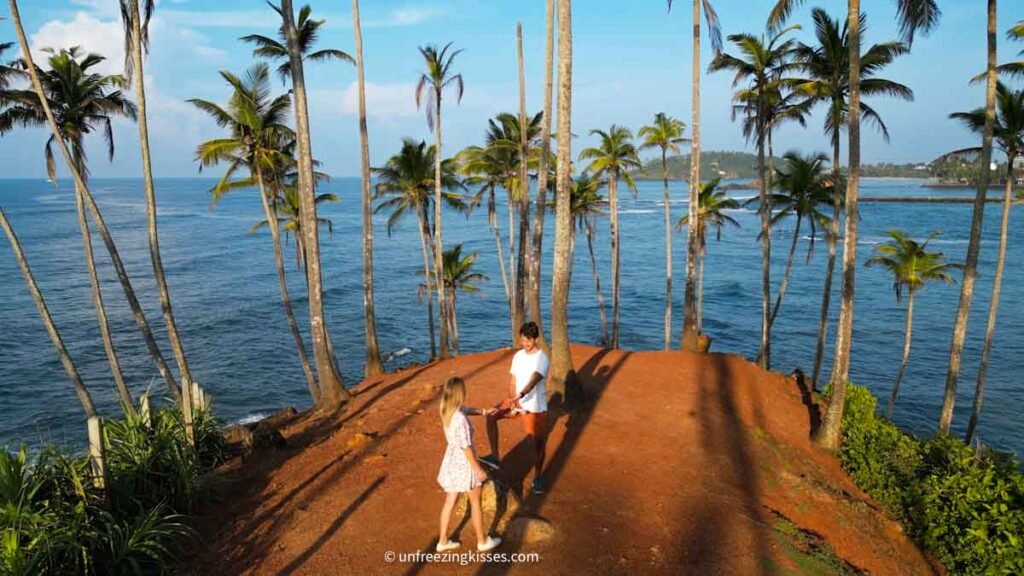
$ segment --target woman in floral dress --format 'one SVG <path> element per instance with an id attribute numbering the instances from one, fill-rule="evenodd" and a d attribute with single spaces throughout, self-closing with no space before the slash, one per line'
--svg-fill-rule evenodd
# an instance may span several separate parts
<path id="1" fill-rule="evenodd" d="M 436 551 L 441 552 L 457 549 L 461 542 L 449 540 L 449 524 L 457 499 L 461 493 L 468 493 L 473 526 L 477 537 L 477 549 L 482 552 L 494 549 L 502 542 L 500 538 L 489 536 L 484 532 L 481 505 L 481 487 L 487 479 L 487 474 L 477 460 L 473 440 L 473 427 L 466 415 L 486 415 L 488 411 L 463 405 L 466 394 L 466 385 L 463 379 L 453 376 L 445 385 L 440 404 L 441 419 L 447 442 L 447 447 L 436 479 L 447 495 L 440 516 L 440 531 Z"/>

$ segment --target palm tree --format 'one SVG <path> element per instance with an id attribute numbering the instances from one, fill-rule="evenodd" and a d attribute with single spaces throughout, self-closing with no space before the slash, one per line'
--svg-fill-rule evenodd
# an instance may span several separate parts
<path id="1" fill-rule="evenodd" d="M 417 215 L 423 260 L 423 272 L 429 290 L 436 276 L 432 276 L 431 252 L 433 227 L 430 220 L 433 199 L 431 192 L 434 182 L 435 148 L 422 141 L 418 142 L 408 138 L 403 141 L 401 151 L 388 159 L 384 166 L 372 169 L 378 180 L 375 198 L 381 200 L 375 211 L 391 210 L 386 227 L 389 237 L 394 226 L 405 214 L 411 212 Z M 447 191 L 462 186 L 455 174 L 455 163 L 450 158 L 442 161 L 442 184 Z M 433 298 L 427 298 L 428 323 L 431 347 L 431 359 L 437 358 L 433 314 Z M 459 208 L 463 207 L 460 197 L 449 192 L 441 197 L 451 207 Z"/>
<path id="2" fill-rule="evenodd" d="M 987 59 L 985 119 L 982 130 L 982 141 L 979 162 L 981 176 L 978 180 L 972 215 L 971 229 L 965 261 L 959 301 L 953 332 L 943 403 L 941 408 L 938 428 L 939 434 L 948 434 L 952 421 L 963 348 L 966 339 L 967 325 L 977 273 L 984 211 L 990 179 L 989 166 L 991 162 L 994 134 L 996 123 L 997 75 L 997 11 L 996 0 L 988 0 L 987 33 Z"/>
<path id="3" fill-rule="evenodd" d="M 777 170 L 776 184 L 779 192 L 772 195 L 772 204 L 777 210 L 772 219 L 773 226 L 791 215 L 796 215 L 796 220 L 784 274 L 770 318 L 770 323 L 774 323 L 791 278 L 795 252 L 800 237 L 803 222 L 807 221 L 811 229 L 807 257 L 808 263 L 812 257 L 819 226 L 827 230 L 830 223 L 829 216 L 820 211 L 820 206 L 831 204 L 833 199 L 832 182 L 826 171 L 827 156 L 821 153 L 802 156 L 796 152 L 789 152 L 784 155 L 784 165 Z"/>
<path id="4" fill-rule="evenodd" d="M 297 49 L 302 61 L 321 62 L 339 60 L 355 65 L 357 61 L 344 51 L 336 49 L 328 49 L 312 50 L 320 36 L 320 29 L 327 20 L 311 20 L 311 5 L 305 5 L 299 11 L 298 20 L 293 21 L 293 28 L 296 34 Z M 276 70 L 282 81 L 287 81 L 291 76 L 291 64 L 285 27 L 283 23 L 279 30 L 277 39 L 257 34 L 246 35 L 240 38 L 241 41 L 256 45 L 254 55 L 272 62 L 282 61 Z M 270 3 L 271 7 L 283 18 L 284 3 L 280 6 Z M 358 6 L 353 5 L 353 18 L 357 18 Z"/>
<path id="5" fill-rule="evenodd" d="M 832 374 L 832 394 L 820 426 L 814 434 L 815 443 L 833 452 L 839 449 L 841 441 L 840 430 L 845 403 L 845 397 L 849 374 L 850 350 L 852 331 L 856 264 L 860 154 L 861 86 L 860 24 L 861 20 L 860 0 L 848 0 L 847 19 L 850 57 L 848 122 L 849 148 L 849 172 L 845 202 L 846 216 L 845 221 L 843 263 L 843 284 Z M 899 26 L 903 39 L 909 46 L 918 31 L 926 33 L 936 26 L 941 13 L 935 0 L 896 0 Z M 779 0 L 769 16 L 769 28 L 774 30 L 782 26 L 794 9 L 805 0 Z M 994 0 L 989 0 L 994 11 Z M 991 73 L 994 78 L 994 65 Z"/>
<path id="6" fill-rule="evenodd" d="M 0 226 L 7 236 L 33 299 L 42 318 L 47 332 L 58 353 L 59 358 L 74 387 L 87 419 L 97 415 L 91 396 L 74 363 L 55 324 L 22 249 L 21 245 L 4 210 L 0 206 Z"/>
<path id="7" fill-rule="evenodd" d="M 69 150 L 61 135 L 61 130 L 47 95 L 47 91 L 41 79 L 41 74 L 35 65 L 21 21 L 16 1 L 10 3 L 12 19 L 18 38 L 25 66 L 37 99 L 39 105 L 51 130 L 51 142 L 56 142 L 74 180 L 77 188 L 81 189 L 88 209 L 104 242 L 117 276 L 150 354 L 153 358 L 161 375 L 175 399 L 180 399 L 181 395 L 173 376 L 157 345 L 144 313 L 138 301 L 113 239 L 84 179 L 79 171 Z M 187 418 L 190 406 L 185 402 L 183 409 Z M 190 434 L 190 430 L 186 426 L 186 432 Z"/>
<path id="8" fill-rule="evenodd" d="M 0 108 L 6 105 L 8 97 L 7 93 L 10 83 L 10 78 L 19 78 L 24 76 L 24 72 L 11 65 L 6 64 L 0 58 Z M 0 43 L 0 57 L 2 57 L 3 53 L 12 47 L 14 43 Z M 4 127 L 0 126 L 5 132 L 10 127 Z"/>
<path id="9" fill-rule="evenodd" d="M 479 186 L 470 203 L 470 209 L 474 208 L 486 199 L 488 225 L 494 233 L 499 266 L 506 299 L 509 309 L 509 318 L 512 319 L 512 299 L 510 282 L 507 274 L 501 238 L 500 225 L 497 215 L 497 206 L 496 189 L 504 184 L 506 176 L 504 159 L 506 150 L 490 147 L 471 146 L 457 153 L 458 172 L 465 177 L 465 184 L 469 186 Z M 511 199 L 509 203 L 511 215 Z"/>
<path id="10" fill-rule="evenodd" d="M 454 59 L 462 50 L 449 53 L 451 42 L 439 50 L 434 44 L 418 48 L 426 64 L 427 71 L 421 74 L 416 87 L 415 96 L 417 107 L 424 105 L 428 127 L 435 132 L 435 226 L 434 231 L 435 285 L 437 289 L 441 323 L 440 336 L 440 358 L 445 359 L 450 357 L 447 315 L 444 304 L 447 300 L 445 294 L 445 286 L 441 279 L 443 268 L 443 253 L 442 230 L 443 226 L 442 207 L 442 124 L 441 119 L 442 99 L 445 89 L 453 87 L 456 91 L 456 101 L 460 103 L 464 88 L 462 75 L 453 73 L 451 69 Z"/>
<path id="11" fill-rule="evenodd" d="M 969 443 L 973 437 L 980 415 L 990 354 L 993 341 L 1005 264 L 1007 246 L 1010 209 L 1013 201 L 1016 178 L 1014 167 L 1016 160 L 1024 154 L 1024 91 L 1012 89 L 1000 82 L 997 86 L 997 115 L 993 131 L 995 145 L 1007 156 L 1007 169 L 1000 232 L 1000 242 L 988 316 L 988 320 L 977 381 L 972 412 L 964 439 Z M 984 131 L 986 117 L 984 108 L 969 112 L 952 114 L 951 118 L 959 120 L 972 132 L 980 134 Z M 981 152 L 979 148 L 970 148 L 953 153 L 959 155 L 970 154 L 975 156 Z"/>
<path id="12" fill-rule="evenodd" d="M 866 266 L 880 265 L 888 270 L 893 276 L 893 286 L 896 296 L 897 302 L 901 302 L 904 289 L 907 293 L 907 312 L 905 328 L 905 339 L 902 360 L 897 373 L 893 389 L 886 411 L 886 417 L 891 420 L 894 406 L 900 385 L 906 369 L 911 349 L 914 303 L 915 293 L 929 282 L 939 281 L 949 283 L 955 282 L 949 271 L 959 266 L 946 262 L 942 252 L 927 252 L 929 242 L 938 235 L 938 231 L 933 232 L 924 243 L 920 243 L 908 237 L 901 230 L 891 230 L 887 232 L 891 240 L 875 248 L 875 256 L 866 262 Z"/>
<path id="13" fill-rule="evenodd" d="M 573 181 L 572 194 L 570 198 L 571 204 L 571 214 L 574 224 L 570 231 L 570 241 L 569 274 L 571 279 L 572 265 L 575 258 L 575 239 L 578 231 L 583 231 L 586 237 L 601 326 L 601 346 L 607 346 L 609 341 L 606 308 L 600 281 L 600 274 L 597 265 L 594 250 L 594 239 L 597 233 L 596 218 L 604 213 L 602 209 L 604 199 L 599 192 L 601 183 L 599 179 L 584 175 Z"/>
<path id="14" fill-rule="evenodd" d="M 569 344 L 568 309 L 570 273 L 569 264 L 570 237 L 572 228 L 570 194 L 572 185 L 571 176 L 572 41 L 571 0 L 557 0 L 558 42 L 558 84 L 557 170 L 555 229 L 555 240 L 552 275 L 551 320 L 552 353 L 551 358 L 551 375 L 548 382 L 548 395 L 554 399 L 567 400 L 566 392 L 571 389 L 574 371 Z"/>
<path id="15" fill-rule="evenodd" d="M 526 122 L 522 122 L 519 117 L 510 113 L 501 113 L 489 121 L 485 139 L 489 158 L 497 163 L 496 167 L 504 175 L 501 184 L 508 194 L 509 250 L 508 257 L 512 336 L 513 346 L 518 342 L 518 327 L 523 323 L 525 315 L 525 248 L 529 241 L 528 212 L 528 192 L 529 186 L 527 169 L 531 159 L 529 152 L 530 143 L 536 140 L 541 130 L 541 113 L 526 118 Z M 519 240 L 515 240 L 515 216 L 517 206 L 519 218 Z M 527 145 L 521 144 L 525 138 Z M 518 264 L 516 258 L 518 244 Z"/>
<path id="16" fill-rule="evenodd" d="M 297 189 L 294 184 L 282 183 L 271 178 L 267 183 L 268 192 L 271 199 L 271 206 L 277 215 L 276 220 L 281 232 L 284 233 L 286 246 L 290 241 L 292 236 L 295 235 L 296 253 L 296 270 L 303 270 L 302 253 L 303 255 L 301 206 Z M 317 206 L 325 202 L 337 203 L 341 199 L 334 193 L 322 193 L 317 195 L 315 202 Z M 320 229 L 326 229 L 329 235 L 333 237 L 333 220 L 318 215 L 317 222 Z M 267 218 L 258 222 L 249 228 L 248 232 L 254 233 L 265 227 L 269 227 L 271 223 Z M 247 179 L 238 183 L 252 185 Z"/>
<path id="17" fill-rule="evenodd" d="M 707 26 L 711 44 L 716 56 L 720 54 L 723 46 L 721 30 L 717 14 L 709 0 L 693 0 L 692 9 L 693 35 L 692 62 L 692 94 L 691 143 L 688 215 L 691 220 L 697 219 L 701 188 L 700 171 L 701 148 L 700 143 L 700 77 L 701 73 L 700 34 L 701 8 Z M 687 238 L 687 272 L 685 288 L 684 317 L 681 339 L 681 349 L 695 351 L 700 349 L 699 333 L 696 308 L 693 304 L 695 289 L 694 284 L 696 275 L 694 269 L 689 263 L 697 260 L 698 242 L 695 230 L 689 230 Z M 671 10 L 673 0 L 667 0 L 668 9 Z"/>
<path id="18" fill-rule="evenodd" d="M 530 261 L 529 286 L 528 293 L 530 317 L 541 327 L 539 345 L 547 351 L 549 346 L 544 334 L 541 309 L 540 288 L 543 255 L 542 248 L 549 179 L 552 103 L 553 80 L 554 26 L 554 0 L 546 0 L 546 41 L 544 99 L 542 117 L 542 126 L 537 173 L 537 195 L 531 241 L 532 255 Z"/>
<path id="19" fill-rule="evenodd" d="M 669 173 L 667 163 L 667 156 L 669 151 L 679 155 L 679 144 L 688 141 L 682 135 L 685 130 L 685 125 L 682 121 L 662 113 L 657 113 L 652 124 L 640 128 L 637 135 L 644 140 L 639 150 L 655 148 L 660 149 L 663 172 L 663 193 L 665 228 L 666 288 L 666 297 L 664 317 L 664 347 L 666 351 L 670 348 L 671 331 L 672 277 L 672 250 L 670 197 L 668 181 Z M 689 295 L 685 302 L 694 302 L 692 295 Z M 687 260 L 687 268 L 691 266 L 691 261 Z"/>
<path id="20" fill-rule="evenodd" d="M 57 52 L 47 48 L 49 70 L 39 70 L 50 108 L 54 113 L 60 129 L 60 137 L 70 149 L 72 159 L 85 184 L 89 175 L 85 146 L 85 137 L 97 130 L 103 130 L 109 158 L 113 160 L 114 150 L 112 119 L 117 116 L 136 119 L 136 108 L 119 89 L 125 82 L 123 77 L 102 75 L 91 70 L 104 61 L 101 55 L 82 53 L 78 47 Z M 94 308 L 96 312 L 103 344 L 119 398 L 126 412 L 134 413 L 134 402 L 124 378 L 109 325 L 94 257 L 90 230 L 86 214 L 83 187 L 76 184 L 76 205 Z M 13 104 L 1 115 L 6 119 L 0 119 L 0 127 L 17 125 L 30 126 L 44 125 L 47 120 L 36 92 L 31 90 L 9 91 L 8 98 Z M 51 180 L 55 180 L 55 166 L 52 147 L 55 138 L 51 137 L 44 146 L 47 170 Z"/>
<path id="21" fill-rule="evenodd" d="M 366 352 L 364 373 L 367 378 L 382 374 L 384 370 L 380 355 L 375 318 L 373 266 L 373 232 L 369 150 L 366 113 L 364 63 L 359 5 L 358 0 L 353 0 L 352 14 L 356 48 L 359 110 L 360 149 L 361 155 L 363 236 L 363 287 L 365 344 Z"/>
<path id="22" fill-rule="evenodd" d="M 755 140 L 758 152 L 759 194 L 761 221 L 762 264 L 762 323 L 758 361 L 763 368 L 770 369 L 771 292 L 770 273 L 771 251 L 771 210 L 765 153 L 770 142 L 772 129 L 781 118 L 790 116 L 788 100 L 783 96 L 783 90 L 793 85 L 786 75 L 794 69 L 793 57 L 794 39 L 783 40 L 784 36 L 797 27 L 790 27 L 771 34 L 769 38 L 743 34 L 730 35 L 728 39 L 739 51 L 739 57 L 724 53 L 716 57 L 709 66 L 710 71 L 734 71 L 733 87 L 748 81 L 748 86 L 737 91 L 734 96 L 735 110 L 742 112 L 745 118 L 744 133 Z"/>
<path id="23" fill-rule="evenodd" d="M 251 66 L 243 79 L 227 71 L 221 71 L 221 76 L 233 90 L 229 103 L 223 106 L 202 99 L 191 99 L 191 103 L 211 116 L 221 128 L 227 129 L 229 136 L 206 141 L 197 147 L 196 157 L 201 169 L 225 163 L 228 167 L 220 181 L 211 189 L 214 206 L 222 195 L 235 188 L 256 185 L 260 194 L 261 204 L 271 233 L 280 294 L 286 318 L 296 346 L 307 385 L 314 403 L 319 402 L 320 393 L 293 310 L 287 284 L 277 213 L 280 200 L 272 192 L 267 176 L 273 176 L 276 168 L 284 162 L 284 141 L 294 139 L 294 133 L 286 124 L 286 118 L 290 111 L 291 99 L 287 94 L 271 99 L 268 65 L 262 63 Z M 248 170 L 249 179 L 239 182 L 232 182 L 232 177 L 241 169 Z"/>
<path id="24" fill-rule="evenodd" d="M 475 252 L 466 255 L 462 255 L 462 244 L 458 244 L 444 252 L 444 275 L 448 298 L 447 306 L 453 345 L 457 354 L 461 354 L 458 334 L 457 305 L 457 293 L 461 291 L 467 293 L 478 293 L 479 289 L 476 282 L 489 280 L 486 275 L 472 271 L 479 254 Z M 422 284 L 421 290 L 426 291 L 428 299 L 433 297 L 430 294 L 430 287 L 426 284 Z M 426 270 L 420 273 L 427 274 Z"/>
<path id="25" fill-rule="evenodd" d="M 739 222 L 727 214 L 725 210 L 735 210 L 740 208 L 740 203 L 736 200 L 728 197 L 725 191 L 716 189 L 722 180 L 718 178 L 702 184 L 699 198 L 698 221 L 696 236 L 698 240 L 698 255 L 699 261 L 697 273 L 697 308 L 696 312 L 698 333 L 702 330 L 704 267 L 707 248 L 707 231 L 709 227 L 714 226 L 716 230 L 716 240 L 720 241 L 722 232 L 726 225 L 740 226 Z M 680 218 L 676 225 L 677 231 L 689 224 L 689 213 Z"/>
<path id="26" fill-rule="evenodd" d="M 312 42 L 312 38 L 301 36 L 294 18 L 291 0 L 281 0 L 279 13 L 283 22 L 282 31 L 288 57 L 288 70 L 292 81 L 296 122 L 296 134 L 297 182 L 301 208 L 304 260 L 306 269 L 312 344 L 320 391 L 320 404 L 324 409 L 331 410 L 338 408 L 351 397 L 351 393 L 344 387 L 334 357 L 324 315 L 323 296 L 319 239 L 315 199 L 315 182 L 303 64 L 305 50 Z"/>
<path id="27" fill-rule="evenodd" d="M 144 72 L 143 53 L 148 51 L 149 39 L 148 26 L 155 7 L 155 0 L 119 0 L 125 36 L 125 76 L 130 81 L 134 80 L 138 118 L 143 176 L 147 210 L 147 234 L 150 256 L 169 342 L 184 385 L 188 405 L 191 412 L 191 388 L 192 376 L 177 327 L 159 246 L 155 187 L 153 179 L 149 141 L 147 107 Z"/>
<path id="28" fill-rule="evenodd" d="M 516 271 L 514 312 L 520 321 L 513 326 L 517 329 L 526 318 L 526 291 L 528 284 L 528 276 L 532 268 L 528 260 L 534 254 L 530 248 L 529 195 L 528 159 L 530 158 L 530 140 L 526 130 L 520 129 L 517 147 L 520 159 L 519 168 L 519 188 L 517 193 L 519 208 L 519 239 Z M 516 30 L 519 89 L 519 108 L 518 123 L 521 128 L 527 125 L 525 72 L 522 42 L 522 22 L 517 22 Z"/>
<path id="29" fill-rule="evenodd" d="M 611 348 L 617 348 L 619 344 L 619 329 L 620 283 L 619 275 L 620 259 L 620 246 L 618 212 L 618 182 L 621 178 L 636 195 L 637 190 L 629 171 L 641 167 L 636 148 L 632 142 L 633 135 L 629 129 L 613 124 L 607 131 L 599 130 L 591 130 L 591 135 L 597 135 L 600 139 L 599 146 L 583 149 L 578 156 L 580 160 L 591 160 L 584 171 L 603 180 L 609 191 L 612 281 L 612 330 L 609 344 Z"/>
<path id="30" fill-rule="evenodd" d="M 812 380 L 813 386 L 819 382 L 823 361 L 839 235 L 839 226 L 843 203 L 840 153 L 841 133 L 848 121 L 850 88 L 849 61 L 850 48 L 848 23 L 832 19 L 823 9 L 815 8 L 812 12 L 816 41 L 815 45 L 798 44 L 795 55 L 807 78 L 798 82 L 798 90 L 813 102 L 828 105 L 823 128 L 832 145 L 833 208 L 830 228 L 826 236 L 828 253 Z M 908 46 L 900 41 L 873 45 L 861 55 L 861 96 L 890 96 L 907 101 L 913 101 L 913 91 L 904 85 L 876 76 L 899 56 L 909 52 Z M 889 133 L 883 120 L 873 107 L 861 101 L 861 117 L 870 120 L 888 142 Z M 862 33 L 867 27 L 866 16 L 862 14 L 859 23 Z"/>

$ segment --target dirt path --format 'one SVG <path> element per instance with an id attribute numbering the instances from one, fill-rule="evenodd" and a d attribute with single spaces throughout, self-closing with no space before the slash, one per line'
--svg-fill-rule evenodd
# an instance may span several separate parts
<path id="1" fill-rule="evenodd" d="M 529 495 L 531 457 L 518 422 L 501 422 L 503 467 L 497 479 L 501 488 L 488 494 L 485 517 L 507 540 L 496 553 L 538 553 L 540 561 L 512 563 L 385 562 L 386 551 L 397 555 L 433 550 L 443 494 L 434 479 L 445 445 L 436 410 L 440 386 L 451 374 L 467 378 L 470 404 L 489 405 L 503 398 L 511 350 L 483 353 L 406 371 L 362 384 L 358 396 L 343 413 L 327 420 L 300 416 L 283 429 L 290 447 L 227 466 L 221 474 L 223 499 L 199 525 L 203 550 L 186 568 L 187 573 L 227 576 L 238 574 L 582 574 L 818 574 L 822 573 L 931 574 L 930 565 L 906 537 L 842 473 L 836 460 L 809 445 L 811 414 L 795 381 L 761 371 L 742 358 L 723 355 L 698 356 L 679 352 L 624 352 L 574 346 L 574 359 L 586 396 L 577 409 L 556 419 L 548 445 L 547 495 Z M 472 528 L 462 519 L 460 551 L 476 550 Z M 483 420 L 475 418 L 477 449 L 486 443 Z"/>

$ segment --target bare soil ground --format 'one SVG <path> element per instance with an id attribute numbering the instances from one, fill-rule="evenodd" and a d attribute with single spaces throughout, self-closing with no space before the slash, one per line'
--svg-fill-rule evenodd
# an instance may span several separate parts
<path id="1" fill-rule="evenodd" d="M 794 379 L 763 371 L 739 356 L 674 352 L 627 352 L 576 346 L 572 352 L 584 395 L 571 412 L 550 413 L 546 495 L 530 495 L 532 456 L 518 421 L 501 422 L 502 469 L 485 491 L 485 521 L 506 540 L 495 553 L 539 553 L 539 561 L 511 563 L 385 561 L 385 555 L 433 551 L 443 494 L 435 480 L 445 442 L 436 409 L 443 381 L 455 374 L 467 379 L 470 405 L 491 406 L 505 395 L 512 350 L 488 352 L 413 368 L 362 383 L 350 405 L 335 415 L 300 414 L 281 427 L 289 446 L 228 463 L 216 476 L 217 500 L 199 520 L 199 552 L 182 567 L 184 573 L 223 576 L 242 574 L 780 574 L 932 574 L 934 568 L 893 521 L 849 480 L 834 457 L 815 448 L 807 439 L 818 410 Z M 461 503 L 454 521 L 463 552 L 475 549 L 475 537 Z M 486 452 L 485 422 L 475 417 L 477 452 Z"/>

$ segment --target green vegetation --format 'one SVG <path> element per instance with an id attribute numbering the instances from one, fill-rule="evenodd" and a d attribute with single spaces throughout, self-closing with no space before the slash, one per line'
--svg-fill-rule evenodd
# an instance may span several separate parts
<path id="1" fill-rule="evenodd" d="M 734 151 L 702 152 L 701 165 L 701 173 L 724 179 L 757 179 L 757 159 L 756 154 Z M 931 163 L 924 162 L 899 164 L 886 162 L 861 165 L 861 176 L 865 178 L 939 178 L 956 172 L 956 163 L 947 161 Z M 669 180 L 684 180 L 688 177 L 690 166 L 690 155 L 676 155 L 667 158 Z M 646 161 L 643 167 L 632 174 L 634 179 L 643 180 L 662 179 L 661 157 Z M 977 163 L 964 163 L 963 170 L 977 173 Z M 781 163 L 781 158 L 773 157 L 771 161 Z"/>
<path id="2" fill-rule="evenodd" d="M 757 158 L 755 154 L 743 152 L 717 151 L 701 151 L 700 166 L 701 174 L 714 178 L 719 177 L 725 179 L 753 179 L 757 177 Z M 683 180 L 688 177 L 690 169 L 690 155 L 669 156 L 666 160 L 670 180 Z M 633 178 L 641 180 L 654 179 L 662 179 L 663 175 L 660 156 L 644 163 L 643 167 L 632 173 Z"/>
<path id="3" fill-rule="evenodd" d="M 88 456 L 70 456 L 48 447 L 32 458 L 23 446 L 18 453 L 0 451 L 0 524 L 4 534 L 0 546 L 0 573 L 12 575 L 33 574 L 158 574 L 168 572 L 174 559 L 172 551 L 176 543 L 191 532 L 184 522 L 186 514 L 194 510 L 201 495 L 201 476 L 225 459 L 224 442 L 210 413 L 199 411 L 195 414 L 196 449 L 188 443 L 179 410 L 170 408 L 154 412 L 149 426 L 141 415 L 130 415 L 122 420 L 110 420 L 105 428 L 107 487 L 106 493 L 93 485 Z"/>
<path id="4" fill-rule="evenodd" d="M 775 532 L 775 541 L 786 558 L 798 568 L 797 572 L 788 569 L 771 562 L 766 565 L 767 573 L 772 574 L 786 575 L 807 574 L 853 575 L 859 573 L 835 555 L 834 551 L 817 535 L 804 531 L 779 515 L 773 525 Z"/>
<path id="5" fill-rule="evenodd" d="M 913 163 L 899 164 L 884 162 L 881 163 L 861 165 L 861 176 L 864 178 L 919 178 L 923 179 L 933 177 L 933 173 L 930 165 L 925 163 Z"/>
<path id="6" fill-rule="evenodd" d="M 850 385 L 847 392 L 842 430 L 844 441 L 839 456 L 844 468 L 859 485 L 900 520 L 917 543 L 943 562 L 951 574 L 1024 574 L 1024 477 L 1015 461 L 1006 455 L 987 449 L 976 451 L 959 439 L 943 435 L 926 440 L 916 438 L 901 431 L 889 421 L 876 414 L 877 400 L 867 388 Z"/>

